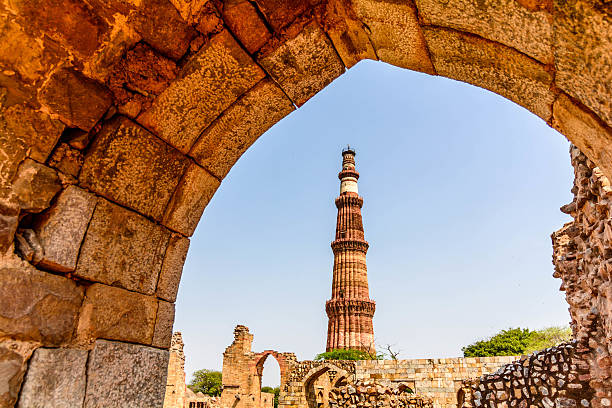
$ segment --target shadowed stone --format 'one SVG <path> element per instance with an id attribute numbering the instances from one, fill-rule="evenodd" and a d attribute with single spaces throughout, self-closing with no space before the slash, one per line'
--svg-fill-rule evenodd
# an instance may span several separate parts
<path id="1" fill-rule="evenodd" d="M 344 66 L 328 38 L 316 22 L 307 25 L 295 38 L 289 39 L 273 50 L 265 52 L 258 60 L 265 69 L 287 94 L 296 105 L 300 106 L 344 72 Z"/>
<path id="2" fill-rule="evenodd" d="M 175 307 L 174 303 L 159 301 L 154 332 L 152 344 L 154 347 L 166 348 L 170 347 L 172 335 L 172 331 L 175 314 Z"/>
<path id="3" fill-rule="evenodd" d="M 188 160 L 179 152 L 127 118 L 122 118 L 107 125 L 91 146 L 82 168 L 79 180 L 85 186 L 107 198 L 160 221 L 165 208 L 188 165 Z"/>
<path id="4" fill-rule="evenodd" d="M 2 258 L 2 268 L 0 268 L 0 336 L 11 336 L 16 339 L 38 341 L 50 346 L 60 345 L 70 340 L 76 323 L 77 316 L 83 297 L 83 291 L 75 282 L 69 279 L 36 270 L 32 266 L 13 255 L 9 258 Z"/>
<path id="5" fill-rule="evenodd" d="M 264 79 L 230 107 L 205 130 L 192 149 L 190 155 L 200 164 L 220 179 L 224 178 L 233 165 L 255 140 L 273 125 L 294 110 L 294 106 L 279 87 L 272 80 Z"/>
<path id="6" fill-rule="evenodd" d="M 0 407 L 13 407 L 18 397 L 21 386 L 27 367 L 27 362 L 33 351 L 39 344 L 32 342 L 26 342 L 4 339 L 0 341 Z"/>
<path id="7" fill-rule="evenodd" d="M 52 112 L 57 114 L 62 122 L 71 127 L 76 127 L 88 131 L 98 122 L 111 105 L 112 99 L 110 92 L 104 87 L 95 81 L 87 78 L 77 71 L 66 69 L 60 69 L 54 73 L 41 90 L 39 96 L 40 102 Z"/>
<path id="8" fill-rule="evenodd" d="M 225 22 L 230 30 L 245 47 L 249 53 L 253 54 L 257 51 L 267 42 L 271 35 L 265 24 L 260 18 L 254 5 L 249 0 L 224 0 L 222 8 L 222 15 Z"/>
<path id="9" fill-rule="evenodd" d="M 383 61 L 397 66 L 427 73 L 434 74 L 434 70 L 428 54 L 422 32 L 417 20 L 417 13 L 413 4 L 408 2 L 366 0 L 353 0 L 353 5 L 356 15 L 369 29 L 369 35 L 379 59 Z"/>
<path id="10" fill-rule="evenodd" d="M 123 407 L 157 408 L 162 406 L 164 397 L 169 355 L 168 351 L 149 347 L 102 340 L 97 340 L 88 362 L 87 375 L 88 380 L 84 408 Z"/>
<path id="11" fill-rule="evenodd" d="M 19 399 L 18 408 L 72 408 L 81 406 L 85 395 L 87 351 L 74 349 L 57 349 L 39 348 L 33 353 Z"/>
<path id="12" fill-rule="evenodd" d="M 470 83 L 497 93 L 526 108 L 546 121 L 550 119 L 552 112 L 552 104 L 554 97 L 550 89 L 552 81 L 552 74 L 548 72 L 544 66 L 510 48 L 472 36 L 466 35 L 450 30 L 443 29 L 425 28 L 424 34 L 432 56 L 433 63 L 438 74 L 458 80 Z"/>
<path id="13" fill-rule="evenodd" d="M 570 95 L 579 100 L 588 107 L 610 126 L 612 126 L 612 22 L 609 6 L 606 12 L 603 2 L 578 0 L 574 1 L 554 1 L 555 18 L 554 22 L 555 38 L 554 50 L 556 74 L 555 83 Z"/>
<path id="14" fill-rule="evenodd" d="M 175 302 L 177 294 L 184 264 L 190 243 L 189 239 L 184 237 L 179 234 L 173 234 L 168 245 L 160 274 L 156 292 L 156 296 L 170 302 Z"/>
<path id="15" fill-rule="evenodd" d="M 228 31 L 225 30 L 216 35 L 191 58 L 183 68 L 177 79 L 155 99 L 151 108 L 139 116 L 138 121 L 175 147 L 186 154 L 201 132 L 225 109 L 241 95 L 264 77 L 264 73 L 251 59 L 234 39 Z"/>
<path id="16" fill-rule="evenodd" d="M 61 189 L 60 180 L 55 170 L 40 164 L 30 159 L 26 159 L 19 168 L 13 186 L 13 191 L 22 210 L 35 213 L 40 212 L 49 207 L 50 203 L 53 198 Z"/>
<path id="17" fill-rule="evenodd" d="M 578 106 L 563 94 L 558 97 L 553 106 L 553 117 L 552 126 L 567 137 L 574 144 L 590 159 L 597 163 L 601 163 L 600 167 L 607 177 L 612 180 L 612 146 L 610 146 L 610 140 L 612 140 L 612 129 L 604 125 L 596 119 L 592 113 L 586 111 Z"/>
<path id="18" fill-rule="evenodd" d="M 285 26 L 291 23 L 297 17 L 305 11 L 306 11 L 309 5 L 307 0 L 255 0 L 255 1 L 268 21 L 275 31 L 278 31 Z"/>
<path id="19" fill-rule="evenodd" d="M 168 206 L 164 220 L 164 225 L 173 230 L 188 236 L 192 235 L 205 208 L 219 186 L 221 182 L 201 167 L 194 163 L 192 163 L 185 174 L 181 182 L 174 193 L 171 201 Z"/>
<path id="20" fill-rule="evenodd" d="M 552 17 L 550 13 L 552 1 L 547 9 L 531 10 L 523 6 L 516 0 L 451 0 L 443 3 L 435 0 L 416 0 L 419 15 L 425 24 L 452 28 L 458 30 L 476 34 L 487 39 L 512 47 L 546 64 L 552 63 Z"/>
<path id="21" fill-rule="evenodd" d="M 132 212 L 100 198 L 96 207 L 81 249 L 75 275 L 85 279 L 120 287 L 146 294 L 154 294 L 159 272 L 161 268 L 170 234 L 164 227 L 154 223 L 139 214 Z"/>
<path id="22" fill-rule="evenodd" d="M 35 228 L 40 243 L 44 250 L 44 255 L 39 264 L 46 268 L 61 272 L 73 271 L 76 267 L 77 260 L 82 242 L 97 201 L 95 196 L 75 186 L 68 186 L 59 196 L 53 207 L 38 219 Z"/>
<path id="23" fill-rule="evenodd" d="M 145 344 L 151 344 L 153 336 L 157 310 L 157 301 L 152 297 L 101 284 L 95 283 L 88 288 L 80 315 L 77 332 L 77 337 L 81 345 L 88 345 L 97 338 L 101 338 Z"/>

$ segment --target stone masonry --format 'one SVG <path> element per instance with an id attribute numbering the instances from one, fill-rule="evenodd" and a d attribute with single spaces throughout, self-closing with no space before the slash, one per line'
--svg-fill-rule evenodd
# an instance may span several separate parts
<path id="1" fill-rule="evenodd" d="M 366 261 L 366 254 L 369 246 L 365 239 L 361 211 L 364 199 L 358 195 L 358 182 L 359 175 L 355 167 L 355 151 L 347 147 L 342 153 L 342 169 L 338 176 L 341 181 L 340 190 L 340 196 L 334 201 L 338 210 L 336 232 L 336 236 L 331 245 L 334 255 L 332 290 L 332 298 L 326 302 L 326 311 L 329 318 L 326 351 L 337 349 L 356 349 L 375 353 L 373 326 L 373 316 L 375 309 L 375 302 L 370 300 L 369 295 Z"/>
<path id="2" fill-rule="evenodd" d="M 602 175 L 612 176 L 612 25 L 608 4 L 601 0 L 525 0 L 501 1 L 459 0 L 288 0 L 141 0 L 19 0 L 0 2 L 0 347 L 0 406 L 12 407 L 33 390 L 50 387 L 45 393 L 57 403 L 78 407 L 78 395 L 64 393 L 64 382 L 45 382 L 68 365 L 79 365 L 72 373 L 83 373 L 79 351 L 88 352 L 84 406 L 159 406 L 162 402 L 176 295 L 190 238 L 208 202 L 232 166 L 258 137 L 362 59 L 376 59 L 405 68 L 469 83 L 495 92 L 533 112 L 572 141 L 585 155 L 578 173 L 576 206 L 567 210 L 576 218 L 573 224 L 555 235 L 556 268 L 565 288 L 577 340 L 588 349 L 590 383 L 595 390 L 593 406 L 602 407 L 611 394 L 610 332 L 608 255 L 606 193 Z M 58 364 L 40 365 L 53 358 L 36 349 L 68 349 Z"/>

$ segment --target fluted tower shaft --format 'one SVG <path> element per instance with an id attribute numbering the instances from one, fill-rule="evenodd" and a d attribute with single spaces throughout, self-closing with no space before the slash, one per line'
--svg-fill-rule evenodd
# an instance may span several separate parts
<path id="1" fill-rule="evenodd" d="M 373 318 L 376 303 L 369 299 L 369 293 L 366 262 L 366 254 L 369 246 L 364 237 L 361 209 L 363 205 L 363 200 L 358 194 L 358 187 L 357 183 L 359 175 L 355 167 L 355 151 L 347 147 L 343 152 L 342 170 L 338 176 L 341 182 L 339 197 L 334 201 L 338 210 L 335 240 L 331 244 L 334 255 L 332 290 L 331 299 L 326 302 L 326 311 L 329 319 L 326 351 L 337 349 L 356 349 L 374 352 Z"/>

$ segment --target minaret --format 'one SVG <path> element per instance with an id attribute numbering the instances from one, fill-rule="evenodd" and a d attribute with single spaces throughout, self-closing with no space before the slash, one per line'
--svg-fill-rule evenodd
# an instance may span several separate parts
<path id="1" fill-rule="evenodd" d="M 326 302 L 326 311 L 329 319 L 326 351 L 337 349 L 357 349 L 375 353 L 373 329 L 373 317 L 376 303 L 369 299 L 369 293 L 366 262 L 366 253 L 369 246 L 364 237 L 361 210 L 364 201 L 358 194 L 358 187 L 357 182 L 359 175 L 355 167 L 355 151 L 349 147 L 342 151 L 342 169 L 338 176 L 341 181 L 339 197 L 334 201 L 338 209 L 336 235 L 331 245 L 334 255 L 332 291 L 331 299 Z"/>

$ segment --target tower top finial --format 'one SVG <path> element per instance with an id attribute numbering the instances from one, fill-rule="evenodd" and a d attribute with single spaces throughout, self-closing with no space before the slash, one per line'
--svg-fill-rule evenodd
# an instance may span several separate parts
<path id="1" fill-rule="evenodd" d="M 344 156 L 346 154 L 350 154 L 354 156 L 356 155 L 355 149 L 350 147 L 351 146 L 347 144 L 347 147 L 342 149 L 342 155 Z"/>

